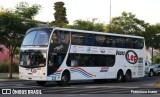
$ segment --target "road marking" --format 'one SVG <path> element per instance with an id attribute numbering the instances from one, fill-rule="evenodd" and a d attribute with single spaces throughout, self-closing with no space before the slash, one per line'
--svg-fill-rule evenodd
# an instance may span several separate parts
<path id="1" fill-rule="evenodd" d="M 128 87 L 116 86 L 85 86 L 85 88 L 132 88 L 130 89 L 135 88 L 140 88 L 138 87 Z"/>

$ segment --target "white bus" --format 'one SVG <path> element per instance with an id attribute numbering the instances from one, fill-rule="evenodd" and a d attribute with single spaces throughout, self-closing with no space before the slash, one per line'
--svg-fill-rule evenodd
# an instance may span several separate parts
<path id="1" fill-rule="evenodd" d="M 48 81 L 53 81 L 57 82 L 62 85 L 67 85 L 69 81 L 74 80 L 85 80 L 91 79 L 95 80 L 102 79 L 117 79 L 117 81 L 129 81 L 133 78 L 137 78 L 145 76 L 144 70 L 145 62 L 145 45 L 144 38 L 139 36 L 134 36 L 117 34 L 97 32 L 80 30 L 70 29 L 55 27 L 38 27 L 36 28 L 32 28 L 27 31 L 20 49 L 20 54 L 19 77 L 20 79 L 29 80 L 34 80 L 40 85 L 44 85 Z"/>

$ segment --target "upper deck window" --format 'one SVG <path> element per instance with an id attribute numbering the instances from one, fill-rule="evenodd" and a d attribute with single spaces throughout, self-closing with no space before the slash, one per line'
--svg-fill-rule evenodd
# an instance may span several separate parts
<path id="1" fill-rule="evenodd" d="M 47 46 L 49 41 L 49 36 L 52 30 L 45 30 L 47 31 L 43 30 L 34 30 L 28 33 L 27 34 L 24 39 L 22 45 L 23 46 Z"/>

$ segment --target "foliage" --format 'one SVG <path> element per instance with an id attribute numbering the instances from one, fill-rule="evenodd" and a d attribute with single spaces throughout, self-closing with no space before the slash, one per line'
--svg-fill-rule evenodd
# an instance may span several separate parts
<path id="1" fill-rule="evenodd" d="M 60 27 L 64 27 L 63 26 L 68 24 L 68 21 L 66 17 L 66 8 L 64 7 L 64 3 L 62 2 L 55 2 L 54 4 L 54 8 L 55 12 L 54 15 L 55 21 L 52 21 L 51 24 L 52 25 Z"/>
<path id="2" fill-rule="evenodd" d="M 40 5 L 35 4 L 31 6 L 28 6 L 30 5 L 26 2 L 21 2 L 19 3 L 18 3 L 16 7 L 16 11 L 15 11 L 19 16 L 20 14 L 21 18 L 28 19 L 33 19 L 34 16 L 37 15 L 41 7 Z"/>
<path id="3" fill-rule="evenodd" d="M 146 29 L 145 33 L 143 33 L 144 38 L 145 36 L 146 46 L 149 47 L 154 47 L 156 49 L 160 49 L 160 41 L 159 43 L 160 39 L 160 24 L 155 24 L 157 25 L 151 25 Z"/>
<path id="4" fill-rule="evenodd" d="M 0 36 L 1 40 L 0 43 L 2 44 L 9 49 L 10 57 L 9 73 L 10 73 L 9 77 L 12 78 L 12 71 L 13 57 L 15 54 L 17 50 L 20 46 L 21 42 L 26 31 L 28 29 L 31 27 L 33 27 L 37 26 L 37 22 L 36 22 L 33 20 L 31 20 L 31 16 L 32 18 L 36 13 L 37 15 L 37 13 L 39 9 L 33 9 L 37 11 L 29 10 L 32 9 L 34 5 L 30 7 L 28 5 L 24 5 L 28 3 L 22 3 L 23 6 L 18 9 L 15 11 L 5 10 L 1 10 L 0 15 Z M 20 4 L 21 6 L 21 3 Z M 23 9 L 20 9 L 21 8 Z M 24 13 L 26 14 L 23 14 Z"/>
<path id="5" fill-rule="evenodd" d="M 95 31 L 104 32 L 104 24 L 100 23 L 95 23 L 95 20 L 97 19 L 92 19 L 92 21 L 86 20 L 88 21 L 80 20 L 75 20 L 73 25 L 71 25 L 65 26 L 68 28 L 75 29 L 84 30 Z"/>
<path id="6" fill-rule="evenodd" d="M 9 71 L 9 63 L 5 60 L 1 63 L 0 64 L 0 73 L 8 73 Z M 12 70 L 14 73 L 18 73 L 19 72 L 19 68 L 17 67 L 20 66 L 16 63 L 13 63 L 12 68 Z"/>
<path id="7" fill-rule="evenodd" d="M 143 20 L 140 20 L 137 18 L 136 17 L 134 14 L 130 13 L 123 12 L 122 15 L 122 16 L 112 18 L 111 23 L 112 24 L 107 26 L 112 28 L 110 30 L 110 32 L 115 33 L 126 34 L 133 35 L 142 36 L 142 35 L 145 31 L 145 30 L 148 26 L 149 24 L 144 22 Z"/>
<path id="8" fill-rule="evenodd" d="M 0 52 L 3 52 L 3 47 L 0 47 Z"/>
<path id="9" fill-rule="evenodd" d="M 156 64 L 160 64 L 160 54 L 157 54 L 157 55 L 153 57 L 153 63 Z"/>

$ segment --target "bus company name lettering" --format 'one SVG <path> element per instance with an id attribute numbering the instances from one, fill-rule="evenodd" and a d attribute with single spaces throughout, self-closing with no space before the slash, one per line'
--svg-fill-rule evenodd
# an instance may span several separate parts
<path id="1" fill-rule="evenodd" d="M 138 59 L 138 55 L 136 54 L 137 53 L 132 50 L 128 50 L 127 52 L 123 51 L 118 51 L 117 49 L 116 54 L 117 55 L 125 55 L 126 59 L 129 63 L 134 64 L 136 63 Z"/>
<path id="2" fill-rule="evenodd" d="M 117 49 L 116 54 L 117 55 L 125 55 L 125 51 L 118 51 Z"/>

